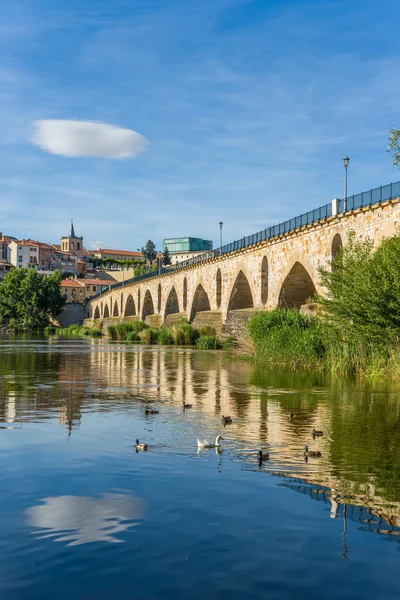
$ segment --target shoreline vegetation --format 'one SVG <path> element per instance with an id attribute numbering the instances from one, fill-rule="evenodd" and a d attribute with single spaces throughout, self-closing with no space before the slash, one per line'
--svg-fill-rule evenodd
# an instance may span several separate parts
<path id="1" fill-rule="evenodd" d="M 347 376 L 400 378 L 400 235 L 385 239 L 375 249 L 371 240 L 358 241 L 350 233 L 347 245 L 340 249 L 336 258 L 328 267 L 319 269 L 320 282 L 326 293 L 313 299 L 317 304 L 316 316 L 307 316 L 294 309 L 278 309 L 256 315 L 249 323 L 249 335 L 255 347 L 255 360 L 296 369 L 319 370 L 332 375 Z"/>
<path id="2" fill-rule="evenodd" d="M 133 343 L 140 343 L 148 345 L 160 345 L 197 346 L 198 349 L 205 350 L 230 349 L 233 343 L 233 338 L 220 339 L 216 332 L 215 328 L 209 326 L 205 326 L 199 329 L 194 328 L 190 323 L 183 319 L 178 322 L 168 327 L 152 328 L 140 320 L 108 326 L 107 331 L 108 337 L 115 341 L 123 341 Z M 75 337 L 102 337 L 104 334 L 100 328 L 92 328 L 76 325 L 71 325 L 66 328 L 61 328 L 53 326 L 49 326 L 44 329 L 44 333 L 48 335 L 55 335 Z"/>

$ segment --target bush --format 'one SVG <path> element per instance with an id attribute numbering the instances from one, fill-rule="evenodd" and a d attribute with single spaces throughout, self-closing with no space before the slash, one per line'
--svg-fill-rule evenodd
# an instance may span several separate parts
<path id="1" fill-rule="evenodd" d="M 138 335 L 142 343 L 150 345 L 153 344 L 157 344 L 158 340 L 159 334 L 158 330 L 151 328 L 146 328 L 141 331 Z"/>
<path id="2" fill-rule="evenodd" d="M 218 337 L 215 335 L 204 335 L 199 337 L 196 343 L 198 349 L 205 350 L 213 350 L 218 349 L 222 347 Z"/>
<path id="3" fill-rule="evenodd" d="M 213 327 L 209 325 L 206 325 L 198 329 L 199 336 L 215 336 L 216 334 L 216 329 Z"/>
<path id="4" fill-rule="evenodd" d="M 172 325 L 170 330 L 173 340 L 176 345 L 194 345 L 199 335 L 197 330 L 189 323 L 183 319 L 177 323 Z"/>
<path id="5" fill-rule="evenodd" d="M 139 341 L 139 332 L 140 332 L 147 328 L 147 325 L 143 322 L 139 320 L 132 320 L 134 321 L 119 323 L 115 325 L 111 325 L 107 327 L 108 335 L 114 340 L 124 340 L 135 341 Z"/>
<path id="6" fill-rule="evenodd" d="M 125 340 L 128 342 L 140 342 L 140 340 L 139 333 L 136 331 L 131 331 L 127 333 L 126 336 Z"/>
<path id="7" fill-rule="evenodd" d="M 161 328 L 158 332 L 158 339 L 157 341 L 159 345 L 172 345 L 174 344 L 174 340 L 172 336 L 171 331 L 167 328 Z"/>
<path id="8" fill-rule="evenodd" d="M 249 324 L 249 334 L 256 348 L 257 356 L 270 361 L 291 364 L 297 366 L 308 366 L 316 364 L 323 358 L 326 352 L 323 327 L 317 318 L 303 315 L 295 309 L 276 309 L 270 312 L 259 313 L 252 318 Z"/>

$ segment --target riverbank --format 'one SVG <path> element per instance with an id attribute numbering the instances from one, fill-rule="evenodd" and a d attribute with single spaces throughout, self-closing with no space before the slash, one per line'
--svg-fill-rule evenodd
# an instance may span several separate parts
<path id="1" fill-rule="evenodd" d="M 400 343 L 396 336 L 392 336 L 382 339 L 373 338 L 351 329 L 345 331 L 326 317 L 307 316 L 294 309 L 277 309 L 273 311 L 257 314 L 249 323 L 248 329 L 255 351 L 252 357 L 255 361 L 295 370 L 318 371 L 335 376 L 358 377 L 388 377 L 395 380 L 400 378 Z"/>
<path id="2" fill-rule="evenodd" d="M 140 343 L 148 345 L 162 345 L 197 346 L 198 349 L 207 350 L 228 349 L 232 347 L 233 342 L 233 338 L 229 338 L 221 339 L 217 334 L 215 328 L 209 326 L 205 326 L 199 329 L 194 328 L 191 324 L 183 319 L 169 327 L 151 328 L 140 320 L 116 324 L 107 327 L 107 332 L 103 332 L 100 328 L 72 325 L 67 328 L 59 328 L 52 326 L 46 327 L 44 331 L 45 335 L 57 335 L 75 337 L 102 337 L 104 334 L 112 340 L 124 341 L 130 343 Z"/>

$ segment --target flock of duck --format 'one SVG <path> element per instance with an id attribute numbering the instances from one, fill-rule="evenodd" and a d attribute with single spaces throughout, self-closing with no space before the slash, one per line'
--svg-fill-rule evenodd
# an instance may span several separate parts
<path id="1" fill-rule="evenodd" d="M 220 442 L 224 439 L 220 434 L 215 438 L 215 442 L 210 442 L 207 440 L 201 440 L 197 439 L 198 449 L 214 448 L 218 448 L 221 446 Z M 322 453 L 319 451 L 309 449 L 307 444 L 304 449 L 304 455 L 306 462 L 309 457 L 318 458 L 322 457 Z M 260 450 L 259 451 L 256 457 L 260 464 L 265 461 L 269 460 L 270 455 Z M 136 450 L 147 451 L 148 445 L 144 443 L 140 443 L 138 438 L 136 441 Z M 234 423 L 232 417 L 222 415 L 222 423 L 225 425 Z M 159 410 L 153 409 L 145 409 L 145 415 L 154 415 L 159 414 Z M 323 435 L 323 431 L 313 429 L 312 434 L 314 441 L 315 438 Z M 183 403 L 183 411 L 192 408 L 192 404 L 187 404 Z M 290 412 L 287 418 L 291 419 L 294 417 L 294 413 Z"/>

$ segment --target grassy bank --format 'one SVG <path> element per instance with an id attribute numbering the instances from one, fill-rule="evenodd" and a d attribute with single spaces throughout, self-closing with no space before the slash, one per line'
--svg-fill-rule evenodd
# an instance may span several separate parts
<path id="1" fill-rule="evenodd" d="M 197 345 L 198 348 L 203 350 L 229 348 L 232 344 L 232 340 L 222 340 L 217 336 L 216 331 L 213 327 L 207 326 L 197 329 L 183 319 L 178 322 L 168 327 L 154 328 L 149 327 L 141 321 L 133 321 L 109 326 L 107 330 L 110 337 L 114 340 L 120 340 L 130 342 L 142 343 L 152 345 Z"/>
<path id="2" fill-rule="evenodd" d="M 48 335 L 59 335 L 73 337 L 100 337 L 103 335 L 101 330 L 96 328 L 88 328 L 83 326 L 77 325 L 71 325 L 66 328 L 62 328 L 53 326 L 49 326 L 44 329 L 44 333 Z"/>
<path id="3" fill-rule="evenodd" d="M 385 376 L 395 379 L 400 379 L 400 344 L 398 338 L 388 337 L 383 341 L 360 335 L 354 330 L 343 331 L 327 318 L 320 318 L 303 315 L 296 310 L 275 309 L 274 311 L 261 313 L 253 317 L 249 324 L 249 334 L 255 346 L 257 360 L 294 369 L 316 370 L 334 375 L 353 376 Z"/>

